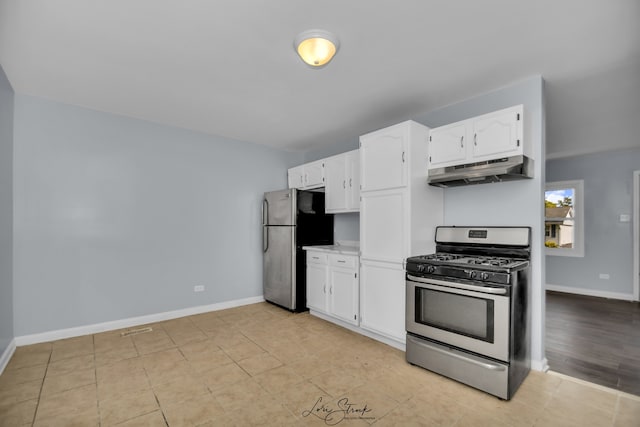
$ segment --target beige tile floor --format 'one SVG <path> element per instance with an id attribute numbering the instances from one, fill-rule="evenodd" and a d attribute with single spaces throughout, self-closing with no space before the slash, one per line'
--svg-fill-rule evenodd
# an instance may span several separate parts
<path id="1" fill-rule="evenodd" d="M 289 313 L 266 302 L 149 325 L 154 331 L 126 337 L 116 331 L 18 348 L 0 379 L 0 426 L 179 426 L 312 425 L 441 426 L 640 426 L 640 398 L 586 385 L 560 376 L 532 372 L 511 401 L 507 402 L 406 363 L 402 352 L 309 315 Z"/>

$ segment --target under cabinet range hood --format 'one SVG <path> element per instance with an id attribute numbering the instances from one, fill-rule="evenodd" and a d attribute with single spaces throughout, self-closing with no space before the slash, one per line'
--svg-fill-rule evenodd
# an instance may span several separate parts
<path id="1" fill-rule="evenodd" d="M 492 160 L 474 163 L 458 165 L 428 170 L 428 184 L 443 188 L 477 184 L 500 182 L 531 178 L 533 177 L 533 160 L 523 155 L 520 155 Z"/>

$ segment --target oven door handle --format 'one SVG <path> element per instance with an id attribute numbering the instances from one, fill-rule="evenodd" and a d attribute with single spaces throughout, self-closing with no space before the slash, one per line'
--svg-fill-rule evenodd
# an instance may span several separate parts
<path id="1" fill-rule="evenodd" d="M 407 274 L 407 279 L 412 281 L 421 283 L 438 285 L 443 286 L 460 289 L 474 291 L 491 294 L 499 295 L 503 295 L 507 294 L 507 289 L 503 288 L 497 288 L 473 285 L 461 283 L 444 281 L 432 279 L 426 279 Z"/>
<path id="2" fill-rule="evenodd" d="M 419 341 L 415 339 L 410 335 L 407 335 L 407 339 L 411 341 L 413 344 L 427 348 L 430 350 L 438 352 L 458 359 L 468 363 L 474 364 L 486 369 L 496 371 L 503 371 L 507 368 L 503 365 L 495 364 L 479 360 L 477 358 L 458 352 L 454 350 L 446 350 L 433 346 L 428 345 Z"/>

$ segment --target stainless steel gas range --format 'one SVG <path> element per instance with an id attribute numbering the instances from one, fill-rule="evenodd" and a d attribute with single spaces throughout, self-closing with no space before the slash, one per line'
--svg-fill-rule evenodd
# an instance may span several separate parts
<path id="1" fill-rule="evenodd" d="M 530 227 L 437 227 L 436 232 L 436 253 L 408 258 L 406 266 L 406 357 L 408 362 L 428 369 L 507 400 L 511 398 L 530 370 L 529 328 L 530 311 L 528 307 L 530 279 Z"/>

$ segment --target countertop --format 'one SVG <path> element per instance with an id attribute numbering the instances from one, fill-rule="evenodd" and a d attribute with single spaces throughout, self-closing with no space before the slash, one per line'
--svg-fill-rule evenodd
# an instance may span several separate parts
<path id="1" fill-rule="evenodd" d="M 347 244 L 324 245 L 314 246 L 303 246 L 302 249 L 305 250 L 311 250 L 321 252 L 333 253 L 347 255 L 352 255 L 359 256 L 359 245 L 352 243 Z"/>

